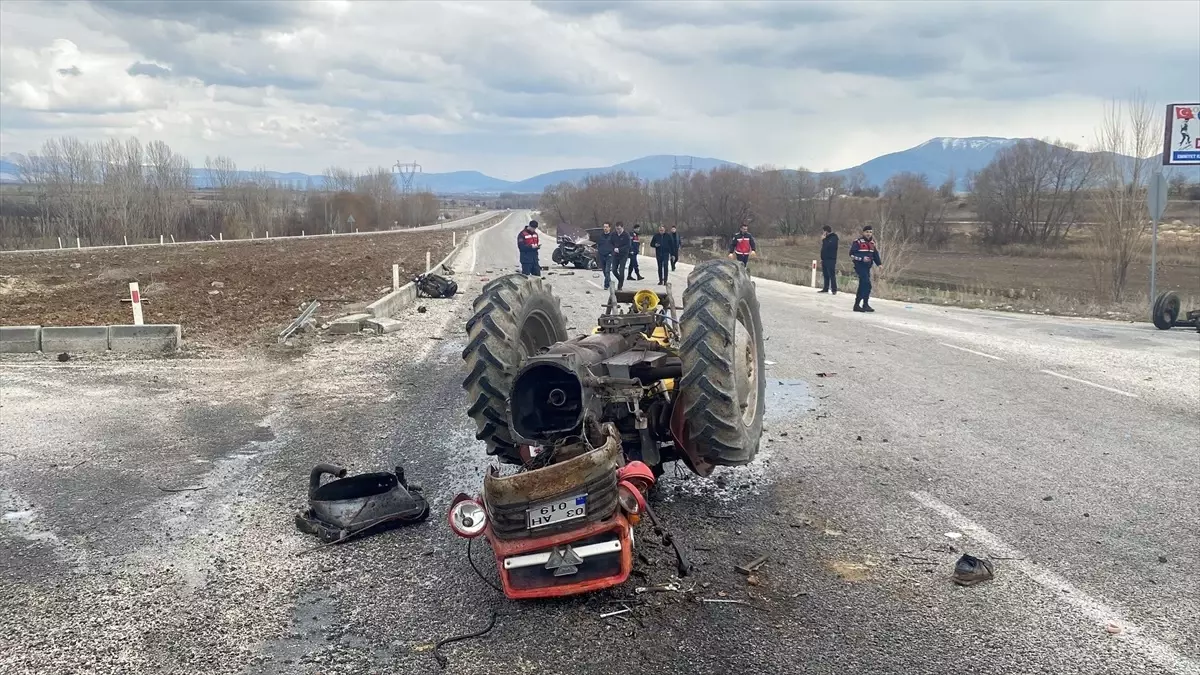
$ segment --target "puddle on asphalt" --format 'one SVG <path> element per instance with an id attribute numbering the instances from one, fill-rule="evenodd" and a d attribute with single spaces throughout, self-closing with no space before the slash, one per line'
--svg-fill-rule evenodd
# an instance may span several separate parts
<path id="1" fill-rule="evenodd" d="M 803 380 L 769 379 L 766 385 L 766 390 L 764 418 L 766 424 L 788 421 L 794 419 L 797 414 L 804 412 L 813 407 L 814 401 L 809 384 Z"/>

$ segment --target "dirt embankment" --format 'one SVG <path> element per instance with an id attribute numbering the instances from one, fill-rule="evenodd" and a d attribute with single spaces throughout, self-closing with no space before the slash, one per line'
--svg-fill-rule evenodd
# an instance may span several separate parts
<path id="1" fill-rule="evenodd" d="M 357 236 L 296 238 L 190 245 L 6 254 L 0 257 L 0 325 L 33 325 L 56 326 L 133 323 L 129 304 L 120 302 L 129 295 L 128 282 L 137 281 L 143 294 L 145 323 L 181 323 L 185 339 L 193 343 L 227 347 L 268 341 L 297 315 L 303 302 L 322 301 L 322 314 L 377 299 L 391 288 L 392 264 L 400 264 L 402 282 L 424 270 L 426 250 L 436 263 L 451 250 L 451 231 Z"/>

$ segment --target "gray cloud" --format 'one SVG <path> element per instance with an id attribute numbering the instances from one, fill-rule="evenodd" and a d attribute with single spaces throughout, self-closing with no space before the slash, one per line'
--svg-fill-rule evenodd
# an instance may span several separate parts
<path id="1" fill-rule="evenodd" d="M 208 32 L 217 32 L 259 29 L 293 24 L 305 15 L 305 3 L 288 1 L 267 0 L 92 0 L 90 4 L 103 13 L 120 17 L 127 17 L 177 22 L 193 26 Z"/>
<path id="2" fill-rule="evenodd" d="M 134 63 L 125 71 L 132 76 L 144 76 L 154 78 L 162 78 L 171 76 L 171 70 L 153 63 L 144 63 L 139 61 Z"/>
<path id="3" fill-rule="evenodd" d="M 694 0 L 678 2 L 657 2 L 617 0 L 535 0 L 534 5 L 552 14 L 577 19 L 611 15 L 625 27 L 635 29 L 659 29 L 670 26 L 681 25 L 715 27 L 744 24 L 759 24 L 788 29 L 799 25 L 818 24 L 845 18 L 854 13 L 846 4 L 807 2 L 791 2 L 772 0 L 756 2 L 747 1 L 723 3 Z"/>
<path id="4" fill-rule="evenodd" d="M 73 65 L 67 68 L 61 68 L 57 69 L 57 74 L 65 76 L 78 76 L 82 74 L 81 69 L 77 66 Z"/>

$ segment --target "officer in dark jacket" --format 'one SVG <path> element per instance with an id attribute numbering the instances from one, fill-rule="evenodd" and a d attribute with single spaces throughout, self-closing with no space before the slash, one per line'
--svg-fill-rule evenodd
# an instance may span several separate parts
<path id="1" fill-rule="evenodd" d="M 632 243 L 629 233 L 625 231 L 623 222 L 619 221 L 615 225 L 615 231 L 612 235 L 613 253 L 613 269 L 616 277 L 618 290 L 622 290 L 625 277 L 625 267 L 630 254 Z"/>
<path id="2" fill-rule="evenodd" d="M 612 269 L 614 247 L 612 238 L 613 234 L 610 223 L 605 222 L 602 226 L 602 232 L 598 237 L 596 241 L 596 248 L 598 264 L 603 273 L 604 282 L 603 286 L 606 291 L 609 288 Z"/>
<path id="3" fill-rule="evenodd" d="M 748 266 L 748 261 L 751 255 L 756 255 L 756 243 L 753 236 L 748 232 L 748 224 L 743 222 L 738 233 L 732 237 L 729 247 L 729 258 L 735 258 L 745 266 Z"/>
<path id="4" fill-rule="evenodd" d="M 855 312 L 874 312 L 875 310 L 869 306 L 869 298 L 871 290 L 871 273 L 873 266 L 882 266 L 880 255 L 873 237 L 873 228 L 868 225 L 863 228 L 861 237 L 853 242 L 850 248 L 850 257 L 854 264 L 855 271 L 858 277 L 858 288 L 854 308 Z"/>
<path id="5" fill-rule="evenodd" d="M 836 268 L 839 238 L 837 234 L 832 232 L 831 227 L 826 224 L 823 228 L 820 254 L 823 279 L 823 288 L 818 293 L 831 293 L 836 295 L 838 291 L 837 285 Z"/>
<path id="6" fill-rule="evenodd" d="M 637 280 L 643 280 L 638 262 L 638 257 L 640 253 L 640 224 L 635 223 L 630 237 L 631 245 L 629 259 L 628 280 L 633 280 L 636 273 Z"/>
<path id="7" fill-rule="evenodd" d="M 523 230 L 517 234 L 517 242 L 522 274 L 536 276 L 541 276 L 539 257 L 540 244 L 537 229 L 539 223 L 535 220 L 531 220 Z"/>
<path id="8" fill-rule="evenodd" d="M 656 234 L 654 234 L 650 243 L 651 248 L 654 249 L 658 272 L 658 285 L 666 285 L 669 272 L 669 264 L 673 250 L 671 246 L 671 235 L 666 232 L 666 228 L 660 225 Z"/>
<path id="9" fill-rule="evenodd" d="M 670 265 L 671 271 L 675 271 L 676 264 L 678 260 L 681 247 L 680 237 L 676 226 L 672 226 L 668 234 L 670 245 Z"/>

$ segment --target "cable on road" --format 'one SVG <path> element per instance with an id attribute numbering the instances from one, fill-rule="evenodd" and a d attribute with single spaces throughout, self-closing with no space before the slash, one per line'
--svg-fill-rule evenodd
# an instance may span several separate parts
<path id="1" fill-rule="evenodd" d="M 496 584 L 486 577 L 476 565 L 471 552 L 471 546 L 474 539 L 467 539 L 467 558 L 472 568 L 480 579 L 489 586 L 498 592 L 503 593 L 503 590 Z"/>
<path id="2" fill-rule="evenodd" d="M 459 635 L 446 638 L 436 643 L 432 651 L 437 662 L 442 669 L 445 669 L 448 664 L 448 659 L 440 653 L 440 647 L 454 642 L 481 637 L 490 632 L 494 627 L 497 619 L 500 615 L 496 610 L 492 610 L 488 624 L 484 629 L 472 633 Z"/>

